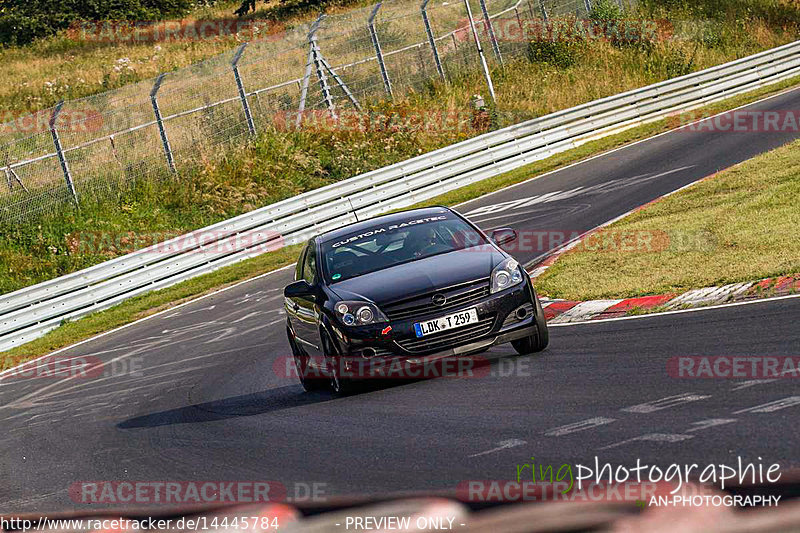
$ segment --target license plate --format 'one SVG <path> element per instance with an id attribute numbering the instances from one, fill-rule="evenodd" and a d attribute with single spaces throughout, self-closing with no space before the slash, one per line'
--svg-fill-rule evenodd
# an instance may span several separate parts
<path id="1" fill-rule="evenodd" d="M 478 316 L 476 308 L 473 308 L 435 319 L 414 324 L 415 333 L 418 338 L 428 335 L 457 328 L 470 324 L 478 322 Z"/>

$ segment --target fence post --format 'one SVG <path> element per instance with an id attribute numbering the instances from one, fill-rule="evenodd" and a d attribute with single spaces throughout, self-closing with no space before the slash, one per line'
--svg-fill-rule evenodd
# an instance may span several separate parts
<path id="1" fill-rule="evenodd" d="M 314 66 L 326 106 L 331 114 L 332 118 L 336 119 L 335 105 L 334 104 L 322 61 L 317 41 L 316 34 L 319 26 L 325 15 L 321 15 L 314 24 L 310 36 L 310 40 L 311 54 Z"/>
<path id="2" fill-rule="evenodd" d="M 64 104 L 63 99 L 55 106 L 49 122 L 49 127 L 55 148 L 66 183 L 68 189 L 78 207 L 79 207 L 78 197 L 71 175 L 68 163 L 64 153 L 56 125 L 56 122 Z"/>
<path id="3" fill-rule="evenodd" d="M 340 87 L 356 109 L 360 112 L 362 109 L 360 105 L 355 97 L 341 78 L 336 73 L 331 66 L 324 57 L 320 53 L 319 59 L 322 64 L 334 80 Z"/>
<path id="4" fill-rule="evenodd" d="M 491 99 L 493 103 L 496 101 L 494 89 L 487 63 L 484 54 L 476 28 L 471 8 L 468 0 L 464 0 L 464 3 L 469 21 L 470 26 L 476 46 L 477 51 L 479 56 Z"/>
<path id="5" fill-rule="evenodd" d="M 539 5 L 542 15 L 544 22 L 547 23 L 549 18 L 548 15 L 544 2 L 544 0 L 539 0 Z"/>
<path id="6" fill-rule="evenodd" d="M 586 8 L 587 15 L 590 15 L 592 10 L 591 1 L 589 0 L 584 0 L 585 10 Z"/>
<path id="7" fill-rule="evenodd" d="M 496 37 L 491 19 L 489 15 L 485 0 L 479 0 L 480 5 L 485 23 L 490 39 L 494 53 L 498 60 L 501 65 L 503 65 L 503 61 L 500 50 L 498 42 Z"/>
<path id="8" fill-rule="evenodd" d="M 436 43 L 427 13 L 427 5 L 430 0 L 423 0 L 421 7 L 421 12 L 427 35 L 437 70 L 442 81 L 446 81 L 445 74 L 440 59 Z"/>
<path id="9" fill-rule="evenodd" d="M 377 33 L 374 24 L 374 20 L 383 2 L 379 2 L 374 7 L 368 19 L 368 26 L 372 43 L 376 53 L 377 60 L 379 64 L 385 90 L 389 97 L 393 99 L 392 87 L 384 61 Z"/>
<path id="10" fill-rule="evenodd" d="M 237 50 L 232 60 L 232 68 L 243 108 L 248 127 L 249 132 L 251 136 L 256 134 L 255 126 L 253 120 L 244 86 L 238 69 L 238 63 L 248 43 L 244 42 Z"/>
<path id="11" fill-rule="evenodd" d="M 312 69 L 314 56 L 314 49 L 311 45 L 313 32 L 315 32 L 324 15 L 321 15 L 312 25 L 308 35 L 309 48 L 309 52 L 307 60 L 306 67 L 301 87 L 300 102 L 299 101 L 298 115 L 295 124 L 295 126 L 299 128 L 301 124 L 305 106 Z"/>
<path id="12" fill-rule="evenodd" d="M 170 171 L 175 174 L 176 170 L 170 145 L 163 122 L 157 98 L 157 94 L 159 90 L 166 73 L 163 73 L 158 76 L 150 93 L 151 102 L 154 112 L 162 143 L 165 154 Z"/>

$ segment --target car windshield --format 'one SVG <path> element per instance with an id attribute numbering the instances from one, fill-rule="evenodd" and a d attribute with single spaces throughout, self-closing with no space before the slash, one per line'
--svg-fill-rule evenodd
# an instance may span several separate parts
<path id="1" fill-rule="evenodd" d="M 335 283 L 404 263 L 456 250 L 489 244 L 485 238 L 464 220 L 452 214 L 444 214 L 421 218 L 410 218 L 404 221 L 382 224 L 322 243 L 322 252 L 325 271 L 330 282 Z"/>

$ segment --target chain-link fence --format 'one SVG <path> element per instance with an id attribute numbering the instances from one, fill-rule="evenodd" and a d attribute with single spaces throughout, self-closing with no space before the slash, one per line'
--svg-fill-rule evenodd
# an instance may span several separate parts
<path id="1" fill-rule="evenodd" d="M 179 178 L 181 173 L 268 127 L 300 128 L 309 115 L 336 119 L 368 103 L 395 98 L 412 90 L 420 90 L 436 80 L 446 82 L 466 72 L 482 71 L 487 83 L 487 95 L 493 99 L 490 70 L 525 54 L 532 30 L 560 17 L 573 20 L 586 18 L 593 0 L 424 0 L 422 4 L 405 0 L 391 0 L 331 17 L 323 15 L 310 24 L 295 27 L 276 38 L 254 41 L 195 65 L 105 93 L 63 103 L 51 109 L 0 126 L 0 166 L 5 183 L 0 183 L 0 223 L 13 222 L 108 197 L 147 179 Z"/>

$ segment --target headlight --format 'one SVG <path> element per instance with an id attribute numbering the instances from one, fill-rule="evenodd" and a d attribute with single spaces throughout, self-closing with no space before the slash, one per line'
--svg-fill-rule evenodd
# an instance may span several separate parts
<path id="1" fill-rule="evenodd" d="M 348 326 L 358 326 L 388 322 L 388 320 L 382 312 L 373 304 L 365 302 L 351 301 L 339 302 L 335 307 L 336 315 L 340 322 Z"/>
<path id="2" fill-rule="evenodd" d="M 493 271 L 491 276 L 490 293 L 498 292 L 518 284 L 522 282 L 524 278 L 518 262 L 512 258 L 508 258 L 496 267 Z"/>

